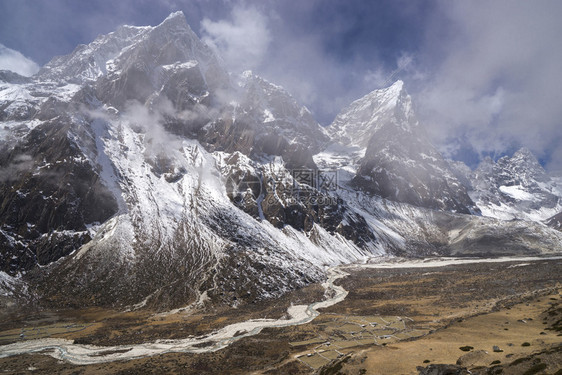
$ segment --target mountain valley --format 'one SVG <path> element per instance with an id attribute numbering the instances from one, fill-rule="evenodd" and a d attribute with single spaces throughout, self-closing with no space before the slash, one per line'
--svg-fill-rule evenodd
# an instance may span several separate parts
<path id="1" fill-rule="evenodd" d="M 49 62 L 32 78 L 0 70 L 0 345 L 11 345 L 34 339 L 70 340 L 77 345 L 96 345 L 111 348 L 89 356 L 101 362 L 72 363 L 37 354 L 0 355 L 2 367 L 16 373 L 38 368 L 39 373 L 157 373 L 160 365 L 175 373 L 329 373 L 331 367 L 357 374 L 393 344 L 404 350 L 433 340 L 433 333 L 449 330 L 456 320 L 492 329 L 478 315 L 507 318 L 511 305 L 536 320 L 547 317 L 545 326 L 558 330 L 545 311 L 558 305 L 562 239 L 562 180 L 548 173 L 528 148 L 497 159 L 485 158 L 474 171 L 459 161 L 447 160 L 431 142 L 415 112 L 414 102 L 401 80 L 371 92 L 344 108 L 329 126 L 320 126 L 312 113 L 283 88 L 249 71 L 231 74 L 215 51 L 200 40 L 179 11 L 156 26 L 124 26 Z M 218 345 L 216 351 L 182 353 L 172 350 L 127 356 L 127 361 L 100 360 L 135 345 L 210 336 L 224 328 L 261 319 L 275 319 L 275 324 L 251 335 L 236 330 L 222 347 L 210 338 L 199 345 Z M 357 343 L 329 322 L 380 316 L 406 316 L 421 335 L 383 342 Z M 289 343 L 319 339 L 316 344 L 339 340 L 355 342 L 312 366 L 306 361 L 321 350 L 309 343 L 297 348 Z M 376 269 L 376 263 L 441 260 L 453 257 L 460 261 L 435 272 L 432 268 Z M 558 350 L 554 331 L 541 341 L 525 331 L 552 371 L 562 368 L 548 350 Z M 531 351 L 514 350 L 512 361 L 532 362 Z M 463 354 L 454 352 L 427 360 L 453 363 Z M 498 265 L 462 263 L 479 258 L 499 261 Z M 310 321 L 290 316 L 300 305 Z M 426 365 L 416 357 L 403 371 Z M 474 348 L 491 351 L 491 340 Z M 29 327 L 45 330 L 36 336 Z M 534 298 L 543 301 L 526 308 Z M 494 353 L 485 360 L 501 360 Z"/>

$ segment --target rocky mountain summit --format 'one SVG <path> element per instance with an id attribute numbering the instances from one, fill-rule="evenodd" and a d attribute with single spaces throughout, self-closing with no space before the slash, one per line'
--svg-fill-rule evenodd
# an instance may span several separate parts
<path id="1" fill-rule="evenodd" d="M 523 148 L 514 153 L 512 157 L 504 156 L 495 162 L 489 157 L 483 160 L 474 172 L 457 162 L 455 166 L 459 179 L 463 181 L 471 197 L 481 211 L 483 215 L 506 220 L 516 219 L 534 221 L 544 221 L 562 210 L 562 188 L 555 179 L 548 175 L 531 151 L 526 148 Z"/>
<path id="2" fill-rule="evenodd" d="M 516 202 L 514 186 L 523 186 L 542 200 L 513 206 L 517 210 L 557 209 L 556 194 L 546 175 L 524 154 L 491 166 L 506 172 L 499 178 L 496 171 L 461 173 L 430 144 L 412 110 L 412 101 L 400 81 L 385 89 L 376 90 L 342 110 L 332 125 L 324 129 L 286 90 L 248 71 L 240 76 L 231 75 L 211 49 L 199 40 L 181 12 L 172 14 L 159 25 L 142 27 L 124 26 L 51 61 L 30 79 L 7 71 L 0 72 L 0 277 L 1 302 L 17 298 L 57 306 L 107 306 L 162 309 L 218 303 L 235 306 L 267 299 L 323 279 L 326 266 L 355 261 L 378 255 L 481 255 L 538 254 L 561 251 L 562 233 L 537 222 L 487 219 L 486 202 Z M 521 160 L 528 160 L 528 176 L 522 177 Z"/>
<path id="3" fill-rule="evenodd" d="M 465 188 L 457 179 L 442 156 L 431 144 L 423 132 L 413 110 L 411 97 L 407 94 L 402 81 L 398 81 L 390 87 L 374 91 L 354 102 L 340 113 L 329 128 L 334 139 L 348 146 L 366 147 L 365 155 L 360 162 L 357 175 L 353 183 L 360 189 L 387 199 L 433 209 L 465 213 L 474 212 L 474 205 Z"/>

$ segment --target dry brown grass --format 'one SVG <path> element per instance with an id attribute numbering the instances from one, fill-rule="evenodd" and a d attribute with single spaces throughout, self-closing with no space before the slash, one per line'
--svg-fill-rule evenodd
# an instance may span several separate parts
<path id="1" fill-rule="evenodd" d="M 43 355 L 29 355 L 0 359 L 0 367 L 10 373 L 23 373 L 34 367 L 34 373 L 131 374 L 171 373 L 186 374 L 310 374 L 314 370 L 296 358 L 317 351 L 324 353 L 315 359 L 315 365 L 338 356 L 336 351 L 355 353 L 341 368 L 343 374 L 416 373 L 416 366 L 426 366 L 425 360 L 435 363 L 455 363 L 461 356 L 478 352 L 463 359 L 472 366 L 488 366 L 496 360 L 504 367 L 504 374 L 525 372 L 533 366 L 545 363 L 550 374 L 562 367 L 556 361 L 557 353 L 530 358 L 533 353 L 539 353 L 561 341 L 558 332 L 544 329 L 560 318 L 545 316 L 561 298 L 554 293 L 562 273 L 561 261 L 538 261 L 528 266 L 508 268 L 508 264 L 450 266 L 438 269 L 394 270 L 357 270 L 341 282 L 350 294 L 345 301 L 327 309 L 314 321 L 305 325 L 265 330 L 258 335 L 243 339 L 218 352 L 203 354 L 168 354 L 129 361 L 87 366 L 74 366 Z M 128 343 L 152 341 L 158 338 L 175 338 L 203 332 L 249 318 L 281 316 L 292 299 L 301 301 L 318 299 L 323 290 L 316 286 L 281 300 L 235 310 L 219 308 L 201 313 L 158 316 L 146 311 L 125 313 L 96 309 L 50 313 L 49 319 L 25 317 L 2 323 L 2 330 L 19 329 L 25 326 L 52 326 L 60 323 L 95 324 L 83 331 L 60 333 L 90 343 Z M 410 317 L 414 321 L 404 320 L 408 329 L 392 338 L 370 342 L 370 334 L 391 334 L 394 330 L 370 326 L 371 321 L 383 328 L 390 317 Z M 458 348 L 467 345 L 475 347 L 471 352 L 463 352 Z M 498 354 L 492 351 L 493 344 L 504 350 Z M 335 339 L 330 346 L 323 345 L 332 335 Z M 513 367 L 507 365 L 519 358 L 521 362 Z M 396 321 L 394 327 L 399 329 L 402 322 Z M 364 328 L 364 332 L 355 332 L 356 327 Z M 522 346 L 522 342 L 529 342 L 530 346 Z"/>

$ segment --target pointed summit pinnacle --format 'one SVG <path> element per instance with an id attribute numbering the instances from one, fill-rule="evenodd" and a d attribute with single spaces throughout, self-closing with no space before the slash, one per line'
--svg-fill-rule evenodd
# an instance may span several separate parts
<path id="1" fill-rule="evenodd" d="M 185 16 L 183 12 L 184 11 L 175 11 L 177 12 L 173 12 L 161 23 L 167 22 L 165 21 L 171 20 L 176 18 L 180 18 L 185 20 Z"/>
<path id="2" fill-rule="evenodd" d="M 394 88 L 398 90 L 402 90 L 404 85 L 404 82 L 402 80 L 398 80 L 392 84 L 389 88 Z"/>
<path id="3" fill-rule="evenodd" d="M 182 28 L 186 28 L 190 29 L 184 14 L 183 11 L 178 11 L 172 13 L 157 26 L 156 27 L 168 26 L 173 26 Z"/>
<path id="4" fill-rule="evenodd" d="M 409 132 L 412 126 L 417 124 L 411 104 L 411 99 L 405 90 L 403 81 L 399 80 L 388 87 L 374 90 L 363 97 L 353 102 L 347 107 L 340 112 L 328 130 L 332 135 L 336 139 L 344 145 L 354 145 L 362 147 L 367 147 L 370 139 L 382 126 L 388 123 L 392 123 L 405 129 Z"/>
<path id="5" fill-rule="evenodd" d="M 529 148 L 525 147 L 523 147 L 516 151 L 513 156 L 516 157 L 528 159 L 533 160 L 537 159 L 536 158 L 536 157 Z"/>

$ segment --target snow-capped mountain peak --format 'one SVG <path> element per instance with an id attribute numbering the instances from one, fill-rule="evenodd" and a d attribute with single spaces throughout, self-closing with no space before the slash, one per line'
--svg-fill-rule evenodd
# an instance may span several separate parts
<path id="1" fill-rule="evenodd" d="M 468 248 L 487 232 L 479 229 L 453 247 L 458 229 L 486 222 L 472 214 L 472 201 L 441 155 L 427 140 L 412 111 L 412 101 L 402 82 L 371 92 L 342 111 L 328 132 L 317 123 L 310 112 L 284 89 L 250 72 L 242 74 L 237 86 L 214 52 L 194 34 L 181 12 L 172 14 L 157 26 L 124 26 L 75 49 L 70 55 L 54 58 L 39 74 L 29 79 L 5 72 L 0 73 L 0 270 L 14 276 L 34 268 L 40 274 L 29 282 L 40 282 L 42 297 L 65 304 L 170 307 L 197 301 L 205 294 L 211 301 L 233 305 L 273 297 L 322 278 L 324 266 L 382 254 L 443 254 Z M 528 224 L 499 224 L 499 243 L 523 237 L 532 251 L 557 248 L 562 234 L 551 229 L 519 231 Z M 521 151 L 516 166 L 535 164 L 530 157 Z M 518 189 L 506 183 L 498 192 L 515 195 Z"/>
<path id="2" fill-rule="evenodd" d="M 373 91 L 352 103 L 337 116 L 334 122 L 328 129 L 334 140 L 344 145 L 366 149 L 353 182 L 359 188 L 382 197 L 423 207 L 467 213 L 472 212 L 473 203 L 468 196 L 464 187 L 458 180 L 440 153 L 432 146 L 418 122 L 412 107 L 412 99 L 405 89 L 403 81 L 398 81 L 389 87 Z"/>
<path id="3" fill-rule="evenodd" d="M 546 172 L 539 162 L 535 155 L 527 148 L 523 147 L 514 153 L 511 158 L 506 160 L 509 164 L 512 171 L 516 174 L 527 174 L 526 178 L 531 178 L 537 180 L 545 180 L 547 176 Z M 501 158 L 498 162 L 500 163 Z"/>
<path id="4" fill-rule="evenodd" d="M 163 23 L 169 22 L 173 20 L 178 20 L 183 24 L 184 24 L 189 27 L 185 18 L 183 11 L 176 11 L 169 14 L 160 25 L 165 24 Z"/>
<path id="5" fill-rule="evenodd" d="M 119 75 L 132 68 L 139 70 L 148 75 L 154 75 L 154 69 L 159 66 L 194 60 L 200 62 L 204 75 L 209 68 L 214 74 L 207 77 L 210 82 L 224 78 L 225 73 L 218 72 L 224 69 L 210 48 L 200 40 L 187 23 L 184 14 L 180 11 L 172 14 L 157 26 L 121 26 L 114 32 L 100 36 L 87 45 L 80 45 L 69 55 L 55 57 L 38 72 L 37 77 L 42 80 L 65 81 L 80 84 L 95 81 L 101 77 L 111 75 Z"/>
<path id="6" fill-rule="evenodd" d="M 495 162 L 489 157 L 485 158 L 476 169 L 467 176 L 471 183 L 470 190 L 470 195 L 484 215 L 504 219 L 521 219 L 537 221 L 544 220 L 556 214 L 562 210 L 562 198 L 556 182 L 548 175 L 535 156 L 528 148 L 522 148 L 510 156 L 503 156 Z"/>
<path id="7" fill-rule="evenodd" d="M 327 130 L 328 130 L 334 139 L 345 145 L 353 146 L 366 147 L 373 134 L 379 130 L 384 124 L 390 121 L 410 132 L 412 126 L 417 125 L 412 108 L 412 103 L 410 95 L 406 92 L 403 81 L 399 80 L 389 87 L 375 90 L 369 93 L 363 97 L 353 102 L 338 114 L 334 121 Z"/>
<path id="8" fill-rule="evenodd" d="M 69 55 L 55 57 L 49 62 L 37 73 L 37 77 L 42 80 L 65 81 L 80 83 L 88 81 L 92 81 L 107 73 L 108 69 L 108 62 L 120 55 L 125 48 L 139 42 L 143 37 L 153 29 L 153 27 L 137 27 L 124 25 L 120 27 L 114 32 L 104 35 L 98 36 L 94 41 L 87 45 L 80 45 Z"/>

